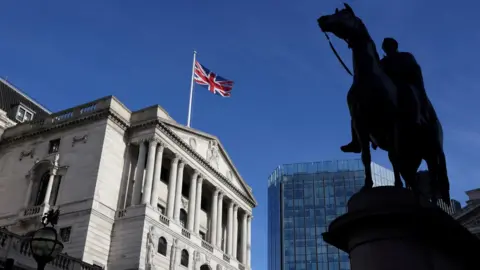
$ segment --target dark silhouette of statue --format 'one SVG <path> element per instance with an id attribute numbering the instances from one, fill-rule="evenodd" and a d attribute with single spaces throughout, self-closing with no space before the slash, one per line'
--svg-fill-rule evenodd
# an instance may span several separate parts
<path id="1" fill-rule="evenodd" d="M 382 44 L 382 49 L 386 54 L 384 58 L 380 60 L 380 65 L 386 74 L 394 83 L 400 91 L 407 91 L 404 96 L 407 100 L 413 98 L 415 98 L 414 107 L 410 107 L 407 113 L 410 113 L 412 118 L 415 118 L 415 121 L 419 123 L 426 123 L 430 113 L 426 109 L 428 106 L 428 98 L 425 90 L 422 72 L 420 67 L 411 53 L 398 51 L 398 42 L 392 38 L 385 38 Z M 342 151 L 348 153 L 360 153 L 361 149 L 352 125 L 352 141 L 348 144 L 340 147 Z M 408 95 L 411 87 L 416 87 L 419 95 Z M 377 147 L 373 142 L 372 145 L 375 150 Z"/>
<path id="2" fill-rule="evenodd" d="M 365 178 L 364 189 L 373 187 L 371 167 L 370 143 L 387 151 L 395 174 L 395 186 L 403 187 L 401 176 L 407 185 L 418 195 L 419 191 L 415 184 L 416 174 L 422 160 L 426 161 L 431 179 L 432 190 L 434 194 L 431 200 L 443 199 L 447 205 L 450 201 L 449 190 L 449 183 L 443 146 L 443 130 L 435 111 L 425 92 L 420 68 L 411 54 L 398 52 L 398 44 L 391 39 L 386 39 L 383 46 L 387 56 L 381 61 L 373 41 L 365 25 L 355 14 L 351 7 L 345 3 L 345 10 L 336 10 L 334 14 L 320 17 L 317 22 L 323 32 L 330 32 L 347 42 L 352 51 L 354 70 L 352 85 L 347 95 L 347 101 L 350 113 L 354 145 L 346 146 L 348 151 L 361 153 L 362 162 L 365 168 Z"/>

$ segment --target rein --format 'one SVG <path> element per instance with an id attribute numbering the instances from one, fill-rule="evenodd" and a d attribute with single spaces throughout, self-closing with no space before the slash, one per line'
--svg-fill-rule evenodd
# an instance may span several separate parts
<path id="1" fill-rule="evenodd" d="M 332 43 L 330 39 L 330 38 L 326 32 L 323 32 L 325 35 L 329 43 L 330 47 L 337 58 L 341 64 L 347 72 L 349 75 L 353 76 L 352 72 L 350 70 L 343 61 L 337 52 Z"/>

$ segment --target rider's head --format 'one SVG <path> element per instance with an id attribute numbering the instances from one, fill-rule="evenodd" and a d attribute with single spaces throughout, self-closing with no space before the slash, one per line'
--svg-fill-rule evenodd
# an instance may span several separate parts
<path id="1" fill-rule="evenodd" d="M 395 39 L 391 38 L 385 38 L 382 45 L 382 48 L 387 55 L 387 56 L 398 51 L 398 43 Z"/>

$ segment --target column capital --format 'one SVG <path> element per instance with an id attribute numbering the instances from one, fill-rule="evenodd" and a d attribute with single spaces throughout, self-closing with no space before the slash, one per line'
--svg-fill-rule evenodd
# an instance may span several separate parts
<path id="1" fill-rule="evenodd" d="M 52 166 L 49 170 L 50 174 L 52 175 L 56 175 L 58 170 L 58 167 L 56 166 Z"/>
<path id="2" fill-rule="evenodd" d="M 219 189 L 217 189 L 215 190 L 213 195 L 215 196 L 213 197 L 218 197 L 220 192 Z"/>
<path id="3" fill-rule="evenodd" d="M 199 175 L 199 173 L 196 168 L 195 170 L 194 168 L 193 172 L 192 179 L 197 179 Z"/>
<path id="4" fill-rule="evenodd" d="M 155 136 L 152 136 L 148 137 L 144 140 L 150 143 L 152 142 L 156 142 L 156 143 L 158 142 L 158 138 Z"/>
<path id="5" fill-rule="evenodd" d="M 157 146 L 158 142 L 158 141 L 154 139 L 150 139 L 148 140 L 149 144 L 149 148 L 150 147 L 152 148 Z"/>
<path id="6" fill-rule="evenodd" d="M 235 203 L 234 202 L 233 209 L 236 213 L 237 212 L 239 207 L 239 205 Z"/>
<path id="7" fill-rule="evenodd" d="M 222 199 L 223 199 L 224 195 L 224 193 L 223 192 L 219 190 L 219 198 Z"/>
<path id="8" fill-rule="evenodd" d="M 202 184 L 204 179 L 202 175 L 199 174 L 198 177 L 197 182 L 198 184 Z"/>
<path id="9" fill-rule="evenodd" d="M 157 141 L 158 148 L 157 151 L 162 152 L 163 152 L 165 147 L 165 143 L 164 143 L 161 141 Z"/>
<path id="10" fill-rule="evenodd" d="M 185 163 L 183 159 L 181 158 L 180 157 L 178 161 L 179 163 L 179 168 L 183 168 L 185 165 Z"/>
<path id="11" fill-rule="evenodd" d="M 178 154 L 174 153 L 173 156 L 172 161 L 171 159 L 172 163 L 172 164 L 177 163 L 179 162 L 180 158 L 180 156 Z"/>
<path id="12" fill-rule="evenodd" d="M 228 207 L 233 209 L 235 205 L 236 204 L 232 201 L 230 201 L 228 205 Z"/>

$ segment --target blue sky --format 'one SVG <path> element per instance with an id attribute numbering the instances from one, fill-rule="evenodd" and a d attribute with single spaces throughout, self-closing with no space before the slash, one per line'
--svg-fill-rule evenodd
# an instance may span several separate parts
<path id="1" fill-rule="evenodd" d="M 216 97 L 200 86 L 195 89 L 192 126 L 218 136 L 244 178 L 252 188 L 260 205 L 254 210 L 252 245 L 252 269 L 266 269 L 267 205 L 267 178 L 277 164 L 357 157 L 341 153 L 338 147 L 349 140 L 349 118 L 345 95 L 352 81 L 334 57 L 316 23 L 317 17 L 343 5 L 338 1 L 181 1 L 10 1 L 2 1 L 2 15 L 0 19 L 0 76 L 5 77 L 53 111 L 65 109 L 112 93 L 133 110 L 159 103 L 180 123 L 186 123 L 193 48 L 198 51 L 198 59 L 203 65 L 236 82 L 231 99 Z M 378 46 L 385 36 L 393 36 L 399 41 L 401 50 L 412 52 L 422 66 L 428 93 L 444 125 L 446 151 L 453 196 L 463 202 L 466 198 L 463 191 L 479 187 L 480 171 L 478 167 L 480 144 L 480 129 L 477 118 L 479 112 L 478 69 L 480 34 L 474 22 L 478 25 L 477 2 L 469 0 L 454 4 L 450 1 L 436 1 L 434 5 L 419 0 L 357 1 L 349 2 L 366 24 Z M 350 54 L 344 42 L 333 40 L 339 52 L 350 66 Z M 374 155 L 374 161 L 390 168 L 385 153 L 378 151 Z"/>

